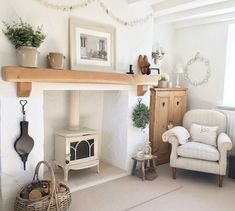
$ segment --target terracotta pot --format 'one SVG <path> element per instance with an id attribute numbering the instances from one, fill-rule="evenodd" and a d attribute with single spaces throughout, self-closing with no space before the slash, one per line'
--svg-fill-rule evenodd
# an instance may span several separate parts
<path id="1" fill-rule="evenodd" d="M 168 86 L 168 81 L 158 81 L 158 87 L 161 88 L 167 88 Z"/>
<path id="2" fill-rule="evenodd" d="M 50 52 L 48 56 L 47 54 L 48 63 L 50 68 L 57 69 L 63 69 L 64 64 L 65 56 L 64 57 L 62 53 L 60 53 Z"/>
<path id="3" fill-rule="evenodd" d="M 35 47 L 34 47 L 23 46 L 18 49 L 17 50 L 17 54 L 19 65 L 25 67 L 37 67 L 38 65 L 38 57 L 39 53 Z"/>

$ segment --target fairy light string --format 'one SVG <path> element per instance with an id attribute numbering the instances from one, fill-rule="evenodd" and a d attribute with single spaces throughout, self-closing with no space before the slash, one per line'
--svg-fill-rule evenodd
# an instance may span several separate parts
<path id="1" fill-rule="evenodd" d="M 37 1 L 41 4 L 49 8 L 66 12 L 83 9 L 96 2 L 106 15 L 107 15 L 112 19 L 120 24 L 124 25 L 125 26 L 132 26 L 130 27 L 136 26 L 142 24 L 146 22 L 151 18 L 153 17 L 153 13 L 150 13 L 143 17 L 135 19 L 129 21 L 119 17 L 112 12 L 102 1 L 103 0 L 84 0 L 84 1 L 80 3 L 76 3 L 69 5 L 62 4 L 58 4 L 50 2 L 50 0 L 35 0 Z"/>

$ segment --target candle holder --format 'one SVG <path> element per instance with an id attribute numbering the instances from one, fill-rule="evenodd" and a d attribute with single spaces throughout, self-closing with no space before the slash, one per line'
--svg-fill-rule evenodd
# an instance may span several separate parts
<path id="1" fill-rule="evenodd" d="M 133 65 L 130 64 L 129 67 L 129 72 L 125 72 L 128 74 L 134 74 L 133 68 L 132 70 Z"/>

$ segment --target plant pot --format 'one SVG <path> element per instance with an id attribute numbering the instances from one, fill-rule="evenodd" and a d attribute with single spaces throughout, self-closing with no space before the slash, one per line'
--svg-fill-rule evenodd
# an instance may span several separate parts
<path id="1" fill-rule="evenodd" d="M 38 57 L 39 53 L 35 47 L 34 47 L 23 46 L 18 49 L 17 50 L 17 54 L 19 65 L 25 67 L 37 67 L 38 65 Z"/>
<path id="2" fill-rule="evenodd" d="M 50 52 L 48 56 L 47 54 L 48 63 L 50 68 L 57 69 L 63 69 L 65 57 L 62 53 Z"/>
<path id="3" fill-rule="evenodd" d="M 168 81 L 158 81 L 158 87 L 161 88 L 167 88 L 168 86 Z"/>

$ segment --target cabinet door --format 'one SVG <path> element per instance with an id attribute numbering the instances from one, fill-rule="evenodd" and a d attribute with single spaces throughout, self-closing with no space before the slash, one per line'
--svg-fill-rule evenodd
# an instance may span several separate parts
<path id="1" fill-rule="evenodd" d="M 153 144 L 153 153 L 157 154 L 158 156 L 158 161 L 164 160 L 165 158 L 165 154 L 169 152 L 169 144 L 162 141 L 162 135 L 167 129 L 168 124 L 169 120 L 169 113 L 171 105 L 171 101 L 170 103 L 171 98 L 169 94 L 170 93 L 162 93 L 162 92 L 158 94 L 157 99 L 157 103 L 156 117 L 155 115 L 156 120 L 154 128 L 155 132 L 156 132 L 154 137 Z"/>
<path id="2" fill-rule="evenodd" d="M 172 96 L 172 119 L 169 121 L 172 121 L 174 126 L 177 126 L 182 125 L 182 122 L 184 114 L 186 111 L 186 93 L 183 91 L 179 92 L 174 92 Z"/>
<path id="3" fill-rule="evenodd" d="M 183 116 L 186 110 L 186 91 L 182 90 L 178 91 L 169 90 L 165 91 L 161 90 L 151 90 L 151 99 L 150 104 L 151 110 L 150 133 L 150 139 L 152 146 L 152 150 L 153 154 L 158 156 L 157 164 L 161 164 L 169 162 L 170 155 L 171 149 L 171 145 L 162 141 L 162 135 L 168 128 L 169 123 L 171 123 L 175 126 L 177 125 L 181 125 L 182 123 Z"/>

